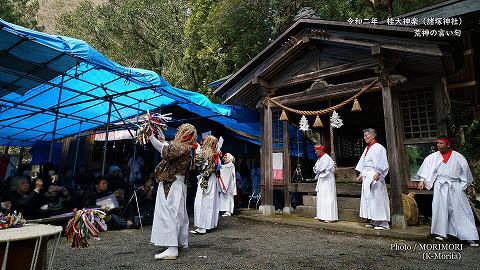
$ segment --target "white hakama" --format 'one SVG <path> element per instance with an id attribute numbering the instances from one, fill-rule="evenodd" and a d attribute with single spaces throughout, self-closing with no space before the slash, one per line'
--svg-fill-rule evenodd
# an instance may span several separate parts
<path id="1" fill-rule="evenodd" d="M 373 220 L 371 221 L 390 221 L 390 209 L 387 189 L 385 181 L 385 177 L 388 173 L 389 166 L 388 163 L 386 150 L 380 143 L 375 143 L 368 149 L 368 153 L 366 148 L 361 158 L 355 168 L 355 170 L 359 171 L 363 178 L 362 183 L 362 189 L 360 207 L 360 217 Z M 373 180 L 375 173 L 379 173 L 380 177 L 378 181 Z"/>
<path id="2" fill-rule="evenodd" d="M 188 238 L 189 220 L 186 205 L 186 197 L 187 189 L 185 183 L 184 185 L 185 176 L 175 175 L 176 179 L 171 186 L 167 197 L 165 197 L 164 186 L 164 182 L 159 182 L 157 194 L 152 228 L 151 241 L 155 246 L 176 247 L 188 247 Z M 159 141 L 151 135 L 150 140 L 153 146 L 162 154 L 163 147 L 167 146 L 169 143 Z"/>
<path id="3" fill-rule="evenodd" d="M 155 244 L 155 246 L 178 247 L 188 247 L 188 238 L 189 220 L 186 207 L 186 197 L 187 189 L 184 183 L 185 176 L 176 176 L 177 180 L 173 182 L 167 197 L 165 199 L 164 186 L 163 187 L 164 182 L 160 182 L 158 188 L 152 229 L 151 242 Z"/>
<path id="4" fill-rule="evenodd" d="M 316 174 L 315 178 L 317 179 L 316 192 L 317 192 L 316 201 L 316 218 L 323 220 L 330 221 L 334 221 L 338 220 L 338 213 L 337 202 L 336 189 L 335 176 L 334 178 L 335 167 L 334 163 L 332 159 L 328 154 L 324 154 L 323 156 L 318 159 L 313 169 L 314 173 Z"/>
<path id="5" fill-rule="evenodd" d="M 195 227 L 205 229 L 211 229 L 217 227 L 218 223 L 218 216 L 219 212 L 218 207 L 219 196 L 217 186 L 217 178 L 214 172 L 210 176 L 208 180 L 208 187 L 204 192 L 200 185 L 202 176 L 199 176 L 199 182 L 198 180 L 197 190 L 194 203 L 194 223 Z"/>
<path id="6" fill-rule="evenodd" d="M 234 209 L 234 196 L 237 195 L 236 179 L 235 174 L 235 168 L 233 163 L 229 163 L 222 165 L 220 172 L 221 177 L 219 180 L 219 190 L 220 194 L 219 199 L 219 211 L 224 211 L 228 212 L 233 213 Z"/>
<path id="7" fill-rule="evenodd" d="M 469 168 L 466 159 L 459 153 L 454 150 L 446 164 L 443 161 L 443 156 L 438 151 L 426 157 L 417 174 L 424 179 L 426 188 L 430 190 L 433 186 L 432 219 L 431 233 L 445 237 L 449 235 L 455 236 L 461 240 L 478 240 L 479 238 L 472 210 L 465 192 L 466 188 L 472 183 L 473 177 Z"/>

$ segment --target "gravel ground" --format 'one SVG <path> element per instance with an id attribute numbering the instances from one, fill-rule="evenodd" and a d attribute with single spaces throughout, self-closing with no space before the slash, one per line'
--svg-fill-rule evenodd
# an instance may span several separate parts
<path id="1" fill-rule="evenodd" d="M 54 262 L 54 269 L 163 269 L 333 269 L 479 269 L 480 249 L 463 245 L 463 250 L 453 250 L 456 256 L 461 255 L 460 260 L 448 259 L 435 259 L 434 251 L 419 251 L 420 245 L 424 243 L 327 231 L 316 229 L 245 220 L 234 217 L 221 218 L 218 228 L 207 234 L 189 236 L 190 248 L 180 252 L 177 261 L 159 261 L 153 259 L 154 255 L 163 250 L 149 243 L 151 227 L 146 227 L 143 232 L 139 230 L 110 231 L 101 234 L 101 240 L 90 240 L 90 247 L 83 249 L 72 249 L 65 239 L 61 239 Z M 440 251 L 440 254 L 451 256 L 452 251 Z M 415 249 L 415 250 L 399 251 L 400 247 Z M 423 257 L 429 255 L 431 259 L 424 261 Z M 396 251 L 391 245 L 397 245 Z"/>

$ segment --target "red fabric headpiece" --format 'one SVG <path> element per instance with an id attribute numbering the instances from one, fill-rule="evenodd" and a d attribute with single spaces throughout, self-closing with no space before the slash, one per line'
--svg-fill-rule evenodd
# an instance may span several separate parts
<path id="1" fill-rule="evenodd" d="M 325 151 L 325 147 L 322 145 L 315 145 L 314 148 L 315 150 L 324 151 Z"/>
<path id="2" fill-rule="evenodd" d="M 443 138 L 437 138 L 437 142 L 438 141 L 448 144 L 451 144 L 451 141 L 449 139 Z"/>

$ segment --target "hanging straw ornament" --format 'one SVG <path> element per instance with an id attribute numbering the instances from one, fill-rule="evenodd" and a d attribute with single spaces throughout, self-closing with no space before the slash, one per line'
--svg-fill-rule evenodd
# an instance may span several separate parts
<path id="1" fill-rule="evenodd" d="M 138 127 L 136 140 L 139 144 L 144 145 L 148 142 L 148 138 L 147 133 L 148 135 L 150 130 L 154 134 L 158 134 L 163 137 L 163 130 L 166 130 L 168 128 L 166 123 L 172 120 L 172 116 L 171 118 L 171 113 L 165 114 L 164 115 L 157 113 L 151 114 L 148 110 L 144 117 L 143 124 L 140 126 L 137 125 Z"/>
<path id="2" fill-rule="evenodd" d="M 286 113 L 285 110 L 282 110 L 282 112 L 279 119 L 281 121 L 288 121 L 288 118 Z"/>
<path id="3" fill-rule="evenodd" d="M 323 126 L 323 124 L 319 116 L 320 115 L 317 115 L 315 121 L 313 125 L 313 127 L 318 128 L 322 128 Z"/>
<path id="4" fill-rule="evenodd" d="M 65 234 L 68 242 L 72 242 L 72 247 L 78 248 L 79 247 L 83 248 L 88 246 L 88 239 L 97 237 L 99 233 L 107 230 L 107 226 L 104 220 L 106 214 L 100 210 L 92 209 L 83 209 L 77 211 L 74 217 L 69 221 L 65 230 Z"/>
<path id="5" fill-rule="evenodd" d="M 344 125 L 343 122 L 343 121 L 340 117 L 338 113 L 334 110 L 330 119 L 330 123 L 332 127 L 337 128 L 339 128 Z"/>
<path id="6" fill-rule="evenodd" d="M 307 118 L 304 116 L 306 115 L 302 115 L 302 118 L 300 120 L 299 127 L 300 125 L 299 130 L 301 131 L 305 131 L 309 130 L 309 126 Z"/>
<path id="7" fill-rule="evenodd" d="M 361 107 L 357 98 L 355 98 L 354 101 L 351 111 L 354 112 L 360 112 L 362 111 Z"/>

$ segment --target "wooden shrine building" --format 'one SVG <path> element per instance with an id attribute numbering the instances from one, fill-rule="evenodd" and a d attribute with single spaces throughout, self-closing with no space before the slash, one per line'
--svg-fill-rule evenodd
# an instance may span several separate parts
<path id="1" fill-rule="evenodd" d="M 454 101 L 450 99 L 451 91 L 462 91 L 463 95 L 455 93 L 459 100 L 470 100 L 466 117 L 471 119 L 478 114 L 478 89 L 475 79 L 475 61 L 467 61 L 474 58 L 472 38 L 477 28 L 463 29 L 462 37 L 414 37 L 414 28 L 383 25 L 361 25 L 312 19 L 300 19 L 248 63 L 221 85 L 215 93 L 227 103 L 242 104 L 262 111 L 261 183 L 262 191 L 262 205 L 273 206 L 274 189 L 285 190 L 285 205 L 290 205 L 289 191 L 314 192 L 315 183 L 291 183 L 298 157 L 302 154 L 303 165 L 301 169 L 304 178 L 312 178 L 312 168 L 316 158 L 307 162 L 308 146 L 296 147 L 300 137 L 292 138 L 303 113 L 287 112 L 288 121 L 279 121 L 283 109 L 277 104 L 299 111 L 318 111 L 348 101 L 347 105 L 336 109 L 345 124 L 340 128 L 331 130 L 329 118 L 332 112 L 318 114 L 324 127 L 312 128 L 316 115 L 306 115 L 311 128 L 318 133 L 321 141 L 335 151 L 335 158 L 339 172 L 346 172 L 337 176 L 337 191 L 341 192 L 343 186 L 360 191 L 360 185 L 353 183 L 354 178 L 353 169 L 365 147 L 362 130 L 366 128 L 375 128 L 379 134 L 379 142 L 387 148 L 390 167 L 389 182 L 393 227 L 406 228 L 406 222 L 403 214 L 402 195 L 411 187 L 419 165 L 425 156 L 435 149 L 435 139 L 437 135 L 447 132 L 447 116 Z M 362 112 L 352 112 L 352 97 L 368 86 L 367 90 L 357 96 Z M 280 180 L 274 176 L 279 160 L 283 168 Z"/>

